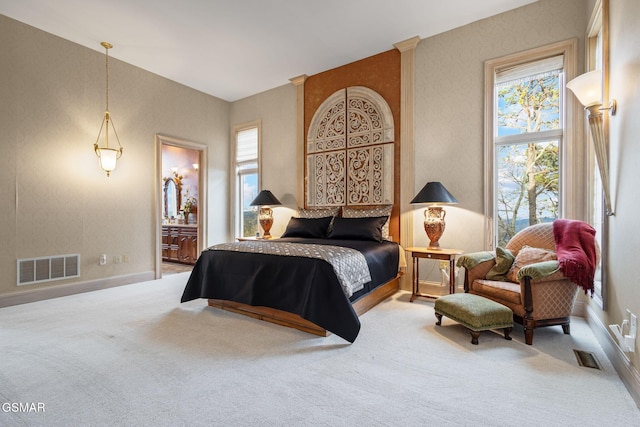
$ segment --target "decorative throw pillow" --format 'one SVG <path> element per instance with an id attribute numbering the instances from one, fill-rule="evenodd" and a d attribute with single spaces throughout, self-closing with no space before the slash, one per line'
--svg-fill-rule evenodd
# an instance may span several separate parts
<path id="1" fill-rule="evenodd" d="M 333 224 L 333 218 L 337 216 L 341 207 L 329 207 L 327 208 L 298 208 L 298 218 L 321 218 L 330 217 L 331 219 L 327 230 L 327 234 L 331 231 Z"/>
<path id="2" fill-rule="evenodd" d="M 382 228 L 387 220 L 386 216 L 381 217 L 348 218 L 334 217 L 333 227 L 328 236 L 331 239 L 364 240 L 370 240 L 380 242 L 383 240 L 382 233 Z"/>
<path id="3" fill-rule="evenodd" d="M 517 275 L 520 269 L 524 266 L 539 262 L 555 260 L 557 259 L 556 252 L 540 248 L 534 248 L 527 246 L 523 246 L 516 256 L 512 265 L 507 274 L 507 279 L 512 282 L 518 282 Z"/>
<path id="4" fill-rule="evenodd" d="M 375 217 L 379 217 L 386 216 L 387 219 L 382 229 L 382 237 L 386 240 L 390 240 L 389 231 L 389 217 L 391 214 L 392 209 L 392 205 L 381 205 L 381 206 L 370 208 L 363 208 L 343 207 L 342 212 L 342 218 L 356 218 Z"/>
<path id="5" fill-rule="evenodd" d="M 337 216 L 339 211 L 339 207 L 335 207 L 331 208 L 298 208 L 298 218 L 314 218 L 333 217 Z"/>
<path id="6" fill-rule="evenodd" d="M 499 246 L 496 249 L 496 263 L 486 275 L 486 279 L 490 280 L 499 281 L 503 281 L 507 280 L 507 274 L 511 267 L 515 259 L 513 255 L 509 250 Z"/>
<path id="7" fill-rule="evenodd" d="M 333 217 L 315 218 L 298 218 L 292 217 L 289 222 L 285 230 L 281 237 L 295 237 L 318 238 L 326 238 L 328 227 Z"/>

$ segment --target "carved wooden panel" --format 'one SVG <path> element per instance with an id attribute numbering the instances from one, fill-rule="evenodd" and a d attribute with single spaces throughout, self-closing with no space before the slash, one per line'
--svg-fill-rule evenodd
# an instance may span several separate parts
<path id="1" fill-rule="evenodd" d="M 387 103 L 378 93 L 367 88 L 361 87 L 351 87 L 347 89 L 348 108 L 347 106 L 348 120 L 347 147 L 351 148 L 359 146 L 393 142 L 393 119 Z"/>
<path id="2" fill-rule="evenodd" d="M 388 104 L 376 91 L 363 87 L 351 87 L 336 92 L 326 99 L 314 115 L 307 136 L 307 206 L 369 205 L 393 203 L 394 169 L 393 118 Z"/>
<path id="3" fill-rule="evenodd" d="M 307 140 L 307 153 L 313 153 L 339 149 L 344 149 L 346 145 L 346 91 L 344 89 L 336 92 L 328 98 L 324 102 L 315 115 L 309 133 Z"/>
<path id="4" fill-rule="evenodd" d="M 348 172 L 347 181 L 347 205 L 362 205 L 393 204 L 394 160 L 394 147 L 392 143 L 374 146 L 347 150 L 347 168 Z"/>
<path id="5" fill-rule="evenodd" d="M 307 156 L 308 186 L 308 206 L 340 206 L 345 205 L 346 163 L 346 155 L 345 151 L 338 151 L 334 152 L 314 154 Z"/>

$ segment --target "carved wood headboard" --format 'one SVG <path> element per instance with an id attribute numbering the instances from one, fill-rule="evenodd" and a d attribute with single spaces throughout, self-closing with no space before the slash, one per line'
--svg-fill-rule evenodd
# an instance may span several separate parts
<path id="1" fill-rule="evenodd" d="M 394 125 L 393 115 L 386 100 L 374 90 L 360 86 L 352 86 L 335 92 L 320 105 L 313 116 L 306 139 L 305 154 L 306 158 L 305 181 L 306 207 L 344 206 L 357 207 L 389 205 L 394 205 L 395 172 Z M 399 230 L 390 230 L 394 238 L 399 235 Z M 394 208 L 391 215 L 397 215 L 398 209 Z M 399 229 L 399 221 L 392 221 L 397 224 Z"/>

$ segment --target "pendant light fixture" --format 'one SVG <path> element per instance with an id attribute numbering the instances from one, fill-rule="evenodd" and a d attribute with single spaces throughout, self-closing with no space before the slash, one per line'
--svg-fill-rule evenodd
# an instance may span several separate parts
<path id="1" fill-rule="evenodd" d="M 99 160 L 101 168 L 106 172 L 109 178 L 111 172 L 116 169 L 116 163 L 122 154 L 123 148 L 120 142 L 114 125 L 109 110 L 109 77 L 108 50 L 114 46 L 107 42 L 101 42 L 101 45 L 105 48 L 106 64 L 106 109 L 97 139 L 94 145 L 94 150 Z M 109 127 L 110 123 L 117 142 L 117 149 L 114 145 L 109 147 Z M 103 129 L 105 129 L 104 140 L 102 147 L 99 145 Z"/>

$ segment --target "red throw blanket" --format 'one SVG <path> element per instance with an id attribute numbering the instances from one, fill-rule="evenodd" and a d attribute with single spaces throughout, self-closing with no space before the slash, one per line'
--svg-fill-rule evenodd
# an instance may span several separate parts
<path id="1" fill-rule="evenodd" d="M 596 266 L 597 257 L 594 237 L 596 232 L 593 227 L 582 221 L 562 219 L 558 219 L 553 222 L 553 230 L 556 247 L 556 251 L 560 269 L 566 277 L 579 286 L 584 289 L 585 293 L 590 292 L 593 296 L 594 288 L 594 277 Z"/>

